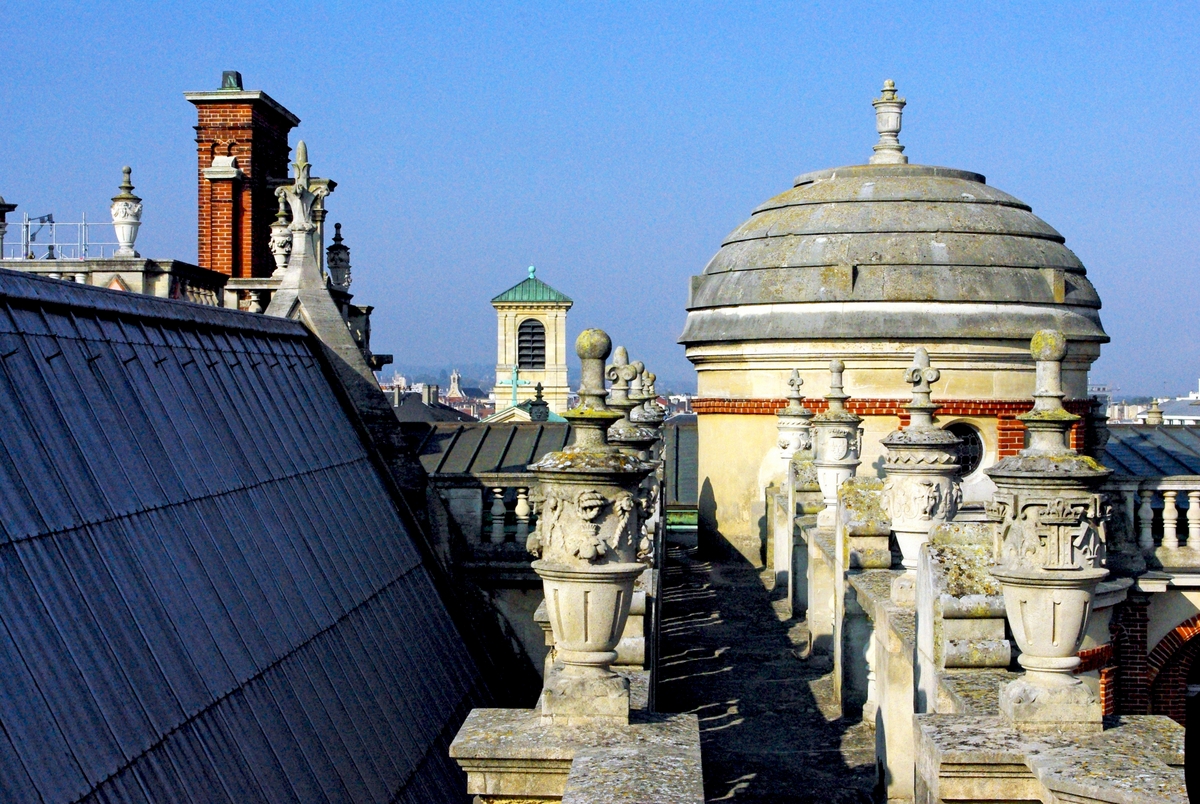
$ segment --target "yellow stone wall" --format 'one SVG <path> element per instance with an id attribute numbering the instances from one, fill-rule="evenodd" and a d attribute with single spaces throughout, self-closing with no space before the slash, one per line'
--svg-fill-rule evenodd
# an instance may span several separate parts
<path id="1" fill-rule="evenodd" d="M 824 397 L 829 391 L 829 362 L 836 357 L 845 363 L 844 389 L 853 399 L 911 399 L 911 387 L 902 380 L 917 344 L 928 348 L 932 366 L 941 370 L 941 380 L 933 386 L 933 400 L 952 399 L 1010 400 L 1032 399 L 1035 373 L 1027 342 L 937 343 L 815 341 L 720 344 L 688 348 L 687 356 L 698 370 L 698 397 L 722 399 L 784 399 L 791 370 L 799 369 L 806 398 Z M 775 415 L 709 413 L 698 415 L 700 537 L 727 541 L 755 565 L 761 565 L 765 549 L 764 488 L 769 482 L 782 483 L 783 468 L 778 449 Z M 865 416 L 861 475 L 881 476 L 884 450 L 879 441 L 900 425 L 895 415 Z M 1087 370 L 1100 352 L 1098 343 L 1072 343 L 1064 367 L 1064 386 L 1068 398 L 1086 398 Z M 993 417 L 945 416 L 937 418 L 940 425 L 966 421 L 980 431 L 986 449 L 981 470 L 997 461 L 997 427 Z M 978 472 L 963 484 L 967 501 L 989 498 L 992 487 L 984 474 Z"/>

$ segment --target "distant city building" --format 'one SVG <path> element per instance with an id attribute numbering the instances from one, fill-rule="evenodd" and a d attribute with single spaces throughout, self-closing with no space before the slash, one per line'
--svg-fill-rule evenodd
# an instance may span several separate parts
<path id="1" fill-rule="evenodd" d="M 1155 423 L 1156 416 L 1152 417 L 1152 413 L 1161 415 L 1161 424 L 1174 425 L 1187 425 L 1192 426 L 1200 424 L 1200 391 L 1193 391 L 1186 396 L 1173 399 L 1164 399 L 1156 400 L 1157 410 L 1152 411 L 1146 406 L 1139 406 L 1140 410 L 1135 415 L 1134 420 L 1147 423 Z"/>

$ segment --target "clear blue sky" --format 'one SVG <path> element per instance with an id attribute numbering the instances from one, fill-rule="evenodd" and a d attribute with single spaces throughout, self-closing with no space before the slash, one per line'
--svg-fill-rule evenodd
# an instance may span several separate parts
<path id="1" fill-rule="evenodd" d="M 688 276 L 700 272 L 725 235 L 802 171 L 865 161 L 875 140 L 871 103 L 883 78 L 894 78 L 907 101 L 902 138 L 912 161 L 974 170 L 1028 203 L 1067 238 L 1102 295 L 1104 324 L 1112 338 L 1091 376 L 1130 393 L 1176 393 L 1195 388 L 1200 371 L 1197 174 L 1199 30 L 1196 3 L 1077 5 L 1057 3 L 549 4 L 398 4 L 104 3 L 84 8 L 43 1 L 6 14 L 0 40 L 5 65 L 0 120 L 0 193 L 23 212 L 102 220 L 125 163 L 147 207 L 138 246 L 143 254 L 195 260 L 194 109 L 180 93 L 217 87 L 222 69 L 240 69 L 249 88 L 265 90 L 300 116 L 315 173 L 339 181 L 329 206 L 351 246 L 358 302 L 376 305 L 373 345 L 407 365 L 494 361 L 494 314 L 487 301 L 537 265 L 541 277 L 575 299 L 570 332 L 598 325 L 677 386 L 694 377 L 675 340 L 682 329 Z"/>

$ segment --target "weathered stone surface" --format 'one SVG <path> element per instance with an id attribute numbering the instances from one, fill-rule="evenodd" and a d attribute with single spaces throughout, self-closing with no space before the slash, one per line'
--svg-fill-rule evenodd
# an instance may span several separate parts
<path id="1" fill-rule="evenodd" d="M 1108 719 L 1106 730 L 1100 734 L 1058 733 L 1032 734 L 1017 729 L 1001 716 L 919 715 L 916 720 L 917 764 L 917 803 L 944 801 L 1110 802 L 1117 804 L 1185 803 L 1187 799 L 1183 781 L 1182 728 L 1163 716 L 1132 716 Z"/>
<path id="2" fill-rule="evenodd" d="M 617 725 L 601 720 L 583 726 L 543 725 L 539 710 L 475 709 L 469 715 L 450 747 L 450 754 L 468 774 L 468 793 L 496 798 L 541 797 L 553 800 L 564 796 L 573 759 L 581 751 L 602 751 L 613 749 L 665 758 L 675 755 L 680 766 L 699 767 L 692 764 L 700 750 L 695 715 L 657 715 L 641 712 L 632 714 L 628 725 Z M 629 801 L 652 800 L 633 798 Z"/>

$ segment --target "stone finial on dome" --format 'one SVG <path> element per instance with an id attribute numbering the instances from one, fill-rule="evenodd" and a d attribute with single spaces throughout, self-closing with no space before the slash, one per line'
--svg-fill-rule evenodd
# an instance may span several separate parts
<path id="1" fill-rule="evenodd" d="M 894 80 L 886 79 L 881 92 L 881 97 L 873 100 L 873 105 L 876 111 L 876 127 L 880 137 L 879 141 L 873 148 L 875 153 L 869 160 L 869 164 L 908 164 L 908 158 L 903 155 L 904 147 L 897 141 L 902 124 L 902 111 L 906 103 L 904 98 L 897 97 Z"/>

